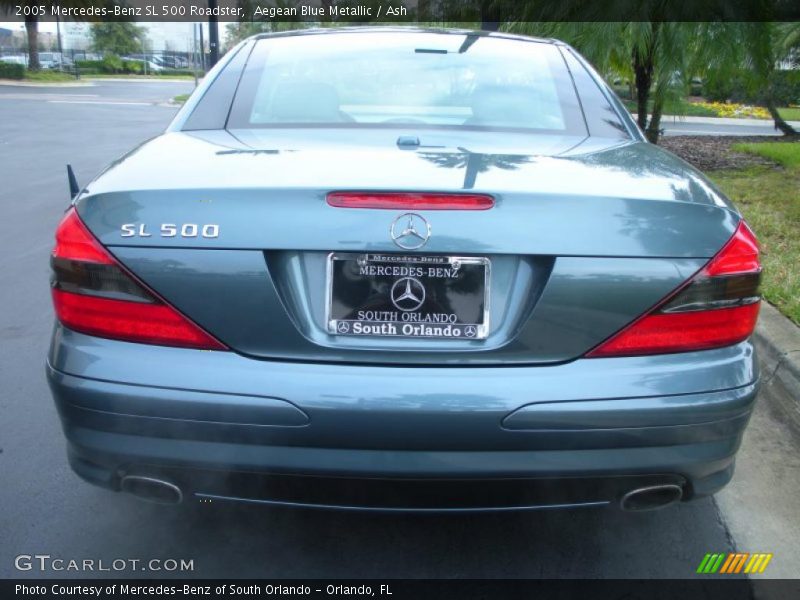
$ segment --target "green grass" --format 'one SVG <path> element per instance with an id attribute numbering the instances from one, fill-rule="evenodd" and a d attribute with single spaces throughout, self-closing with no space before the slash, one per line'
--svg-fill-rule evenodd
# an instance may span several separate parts
<path id="1" fill-rule="evenodd" d="M 189 98 L 190 94 L 181 94 L 174 97 L 173 98 L 173 102 L 176 103 L 181 104 L 185 103 L 188 98 Z"/>
<path id="2" fill-rule="evenodd" d="M 23 81 L 48 83 L 53 82 L 75 82 L 76 80 L 74 74 L 65 73 L 57 71 L 49 71 L 45 70 L 39 71 L 29 71 L 27 69 Z"/>
<path id="3" fill-rule="evenodd" d="M 800 143 L 774 142 L 766 142 L 762 143 L 743 143 L 735 144 L 731 147 L 737 151 L 758 155 L 778 163 L 785 167 L 792 169 L 800 169 Z"/>
<path id="4" fill-rule="evenodd" d="M 759 167 L 736 171 L 719 171 L 708 174 L 724 192 L 735 202 L 758 237 L 762 247 L 764 271 L 761 286 L 763 297 L 796 323 L 800 325 L 800 234 L 800 165 L 785 170 L 766 167 Z"/>
<path id="5" fill-rule="evenodd" d="M 714 110 L 698 104 L 684 101 L 680 101 L 671 105 L 667 104 L 665 108 L 665 113 L 683 116 L 716 117 L 718 116 Z"/>
<path id="6" fill-rule="evenodd" d="M 786 120 L 791 121 L 800 121 L 800 107 L 793 107 L 789 108 L 779 108 L 778 111 L 781 117 Z"/>

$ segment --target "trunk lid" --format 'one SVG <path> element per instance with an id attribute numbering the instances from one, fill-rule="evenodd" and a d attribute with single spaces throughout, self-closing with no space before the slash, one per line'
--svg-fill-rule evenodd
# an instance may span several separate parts
<path id="1" fill-rule="evenodd" d="M 567 136 L 504 135 L 391 131 L 379 130 L 264 130 L 169 133 L 143 145 L 103 172 L 78 202 L 78 211 L 91 230 L 127 267 L 170 302 L 236 351 L 253 356 L 278 359 L 417 364 L 510 364 L 566 361 L 581 355 L 636 317 L 697 271 L 729 238 L 740 218 L 702 176 L 671 155 L 649 144 Z M 491 266 L 486 298 L 490 308 L 489 332 L 486 340 L 331 336 L 326 321 L 329 253 L 370 253 L 389 255 L 487 257 Z M 326 193 L 340 190 L 470 192 L 492 194 L 496 205 L 488 211 L 417 211 L 430 225 L 430 237 L 420 250 L 400 250 L 393 241 L 389 229 L 404 210 L 333 208 L 326 203 Z M 397 145 L 400 135 L 418 136 L 420 146 L 410 150 Z M 179 232 L 184 225 L 195 225 L 196 236 L 182 236 Z M 165 223 L 178 229 L 175 236 L 160 235 Z M 204 226 L 214 226 L 219 235 L 203 237 Z"/>

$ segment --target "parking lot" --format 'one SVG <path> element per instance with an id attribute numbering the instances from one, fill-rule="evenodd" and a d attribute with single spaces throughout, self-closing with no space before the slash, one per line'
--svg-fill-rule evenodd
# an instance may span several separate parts
<path id="1" fill-rule="evenodd" d="M 672 578 L 691 577 L 706 552 L 771 552 L 775 555 L 766 575 L 789 577 L 800 573 L 797 508 L 800 497 L 800 449 L 795 432 L 768 398 L 762 398 L 744 443 L 735 480 L 719 497 L 642 514 L 593 509 L 470 516 L 401 516 L 322 512 L 199 503 L 180 507 L 160 507 L 90 486 L 73 475 L 66 462 L 63 437 L 44 377 L 44 361 L 53 320 L 48 287 L 48 256 L 55 227 L 69 201 L 65 164 L 72 163 L 81 183 L 85 183 L 106 164 L 163 129 L 177 109 L 166 102 L 175 95 L 192 91 L 192 82 L 117 82 L 67 88 L 0 87 L 0 307 L 0 503 L 0 575 L 6 577 L 40 576 L 38 572 L 18 572 L 13 558 L 20 554 L 48 554 L 65 559 L 168 558 L 194 560 L 194 572 L 177 574 L 201 577 L 474 577 L 499 578 L 536 577 L 601 577 Z M 49 576 L 84 576 L 80 573 L 50 572 Z"/>

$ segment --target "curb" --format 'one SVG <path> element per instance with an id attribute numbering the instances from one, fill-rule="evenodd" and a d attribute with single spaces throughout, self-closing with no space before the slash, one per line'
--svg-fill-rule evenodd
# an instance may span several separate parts
<path id="1" fill-rule="evenodd" d="M 54 87 L 64 88 L 89 87 L 93 86 L 94 84 L 88 81 L 74 81 L 52 82 L 40 82 L 22 81 L 6 79 L 0 79 L 0 86 L 27 88 Z"/>
<path id="2" fill-rule="evenodd" d="M 773 126 L 773 120 L 769 119 L 759 119 L 744 117 L 737 118 L 723 117 L 702 117 L 683 115 L 662 115 L 661 120 L 662 124 L 667 123 L 667 119 L 671 124 L 676 122 L 702 124 L 719 125 L 754 126 L 756 127 Z M 800 125 L 800 121 L 787 121 L 789 125 L 797 129 Z M 636 113 L 631 114 L 636 118 Z"/>
<path id="3" fill-rule="evenodd" d="M 769 395 L 798 429 L 800 429 L 800 328 L 766 302 L 762 302 L 758 325 L 754 335 L 754 342 L 760 357 L 762 395 Z"/>
<path id="4" fill-rule="evenodd" d="M 769 119 L 759 119 L 743 117 L 739 118 L 719 117 L 700 117 L 674 115 L 662 116 L 662 123 L 667 117 L 674 122 L 679 122 L 705 124 L 715 124 L 764 127 L 765 126 L 773 126 L 773 120 Z M 794 121 L 787 121 L 790 125 L 796 128 L 800 126 L 800 122 Z"/>
<path id="5" fill-rule="evenodd" d="M 111 82 L 134 83 L 185 83 L 194 84 L 194 80 L 190 78 L 170 78 L 167 76 L 161 76 L 157 78 L 142 77 L 138 78 L 119 78 L 105 77 L 100 76 L 96 77 L 90 76 L 83 76 L 82 79 L 93 82 Z M 198 77 L 198 84 L 203 78 Z"/>

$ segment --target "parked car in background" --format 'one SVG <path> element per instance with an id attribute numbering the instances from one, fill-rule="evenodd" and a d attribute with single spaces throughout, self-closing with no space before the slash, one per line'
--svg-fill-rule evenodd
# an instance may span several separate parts
<path id="1" fill-rule="evenodd" d="M 204 79 L 165 132 L 115 162 L 77 195 L 57 229 L 51 265 L 55 322 L 46 373 L 62 421 L 72 468 L 90 483 L 164 503 L 206 499 L 351 510 L 480 511 L 616 505 L 628 510 L 651 509 L 712 494 L 728 483 L 760 383 L 752 335 L 759 311 L 760 258 L 756 239 L 737 209 L 703 174 L 646 139 L 610 88 L 575 50 L 558 41 L 476 31 L 360 28 L 312 30 L 260 35 L 238 44 Z"/>
<path id="2" fill-rule="evenodd" d="M 171 55 L 157 55 L 152 58 L 161 66 L 167 69 L 184 69 L 188 67 L 188 61 L 182 57 Z"/>
<path id="3" fill-rule="evenodd" d="M 38 58 L 39 58 L 40 67 L 44 69 L 56 69 L 60 67 L 61 63 L 61 58 L 59 54 L 54 52 L 39 52 Z"/>
<path id="4" fill-rule="evenodd" d="M 142 72 L 160 72 L 164 70 L 164 67 L 156 61 L 154 57 L 143 58 L 134 54 L 133 56 L 124 56 L 120 58 L 124 61 L 139 63 L 142 67 Z"/>
<path id="5" fill-rule="evenodd" d="M 13 64 L 19 64 L 27 67 L 28 63 L 28 57 L 24 55 L 6 55 L 4 56 L 0 56 L 0 61 Z"/>
<path id="6" fill-rule="evenodd" d="M 73 67 L 73 61 L 69 58 L 58 52 L 40 52 L 39 55 L 40 66 L 44 69 L 65 69 Z"/>

